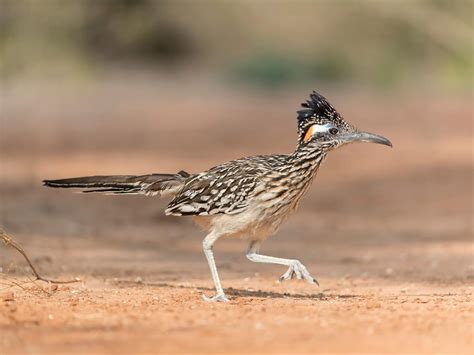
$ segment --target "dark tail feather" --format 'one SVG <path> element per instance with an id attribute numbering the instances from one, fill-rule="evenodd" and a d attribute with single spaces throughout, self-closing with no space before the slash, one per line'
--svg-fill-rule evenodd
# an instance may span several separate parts
<path id="1" fill-rule="evenodd" d="M 90 193 L 94 192 L 114 194 L 134 194 L 161 195 L 165 193 L 171 193 L 175 192 L 181 188 L 191 175 L 183 170 L 176 174 L 154 174 L 137 176 L 131 175 L 99 176 L 94 176 L 71 178 L 55 180 L 44 180 L 43 183 L 45 186 L 57 188 L 81 188 L 86 193 Z"/>
<path id="2" fill-rule="evenodd" d="M 129 175 L 127 176 L 93 176 L 72 178 L 53 180 L 44 180 L 43 183 L 45 186 L 61 188 L 114 188 L 125 187 L 129 186 L 135 182 L 134 179 L 138 177 Z"/>

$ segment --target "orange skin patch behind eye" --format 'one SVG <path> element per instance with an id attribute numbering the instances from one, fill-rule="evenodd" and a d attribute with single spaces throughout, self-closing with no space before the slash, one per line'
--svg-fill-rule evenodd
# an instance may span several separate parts
<path id="1" fill-rule="evenodd" d="M 311 126 L 310 126 L 305 135 L 303 140 L 305 141 L 303 142 L 308 142 L 310 140 L 314 133 L 315 129 L 314 125 L 313 125 Z"/>

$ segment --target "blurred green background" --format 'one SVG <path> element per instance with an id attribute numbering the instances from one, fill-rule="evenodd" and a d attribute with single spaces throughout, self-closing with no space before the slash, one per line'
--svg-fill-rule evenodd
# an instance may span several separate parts
<path id="1" fill-rule="evenodd" d="M 166 1 L 150 0 L 84 0 L 74 1 L 52 0 L 1 0 L 0 22 L 1 72 L 4 83 L 22 78 L 35 79 L 66 78 L 97 80 L 104 74 L 125 71 L 149 71 L 167 75 L 206 76 L 225 84 L 251 86 L 265 90 L 300 85 L 349 85 L 380 89 L 425 87 L 464 91 L 472 88 L 473 66 L 473 2 L 468 0 L 417 0 L 357 1 L 347 0 L 293 1 L 245 0 L 233 1 L 203 0 L 199 1 L 185 0 Z"/>

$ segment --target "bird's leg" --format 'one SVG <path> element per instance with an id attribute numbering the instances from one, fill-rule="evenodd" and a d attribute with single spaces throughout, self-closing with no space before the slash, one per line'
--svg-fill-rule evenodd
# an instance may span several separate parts
<path id="1" fill-rule="evenodd" d="M 205 301 L 212 302 L 220 301 L 224 302 L 228 302 L 228 300 L 224 293 L 218 274 L 217 269 L 214 258 L 213 251 L 213 244 L 219 239 L 221 235 L 216 234 L 213 232 L 207 235 L 203 241 L 203 249 L 208 262 L 212 277 L 215 285 L 216 291 L 216 295 L 210 298 L 204 295 L 201 296 Z"/>
<path id="2" fill-rule="evenodd" d="M 280 277 L 280 281 L 287 280 L 291 279 L 295 277 L 298 279 L 304 279 L 310 283 L 319 285 L 318 281 L 313 277 L 311 275 L 303 264 L 299 260 L 291 259 L 287 259 L 274 257 L 258 254 L 259 247 L 261 243 L 257 241 L 252 241 L 250 244 L 246 255 L 248 259 L 254 262 L 263 263 L 268 263 L 285 265 L 289 267 L 287 271 Z"/>

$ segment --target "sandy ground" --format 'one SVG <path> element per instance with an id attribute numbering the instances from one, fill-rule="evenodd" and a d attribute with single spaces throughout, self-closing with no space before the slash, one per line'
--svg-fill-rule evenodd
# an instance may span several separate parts
<path id="1" fill-rule="evenodd" d="M 1 225 L 23 244 L 44 274 L 63 279 L 79 277 L 82 282 L 56 287 L 27 283 L 11 288 L 11 282 L 27 282 L 25 263 L 10 249 L 0 247 L 0 354 L 91 353 L 230 353 L 401 352 L 472 353 L 474 349 L 474 275 L 472 229 L 472 108 L 469 98 L 447 98 L 440 95 L 401 98 L 327 94 L 352 124 L 388 136 L 394 143 L 394 149 L 365 145 L 348 147 L 331 154 L 298 211 L 261 249 L 266 254 L 300 259 L 320 282 L 320 287 L 295 280 L 279 283 L 277 279 L 286 270 L 282 267 L 250 263 L 245 257 L 246 241 L 224 240 L 215 245 L 216 257 L 223 284 L 231 300 L 229 304 L 209 304 L 200 300 L 201 293 L 211 295 L 213 286 L 201 246 L 203 234 L 189 219 L 162 216 L 166 201 L 138 196 L 123 197 L 82 195 L 40 187 L 40 179 L 90 174 L 172 172 L 184 169 L 196 172 L 225 160 L 253 154 L 291 151 L 294 144 L 294 111 L 306 92 L 259 97 L 222 93 L 218 100 L 205 89 L 194 97 L 165 94 L 165 90 L 131 85 L 128 92 L 108 87 L 69 93 L 48 93 L 32 89 L 24 97 L 19 87 L 6 91 L 1 146 Z"/>

